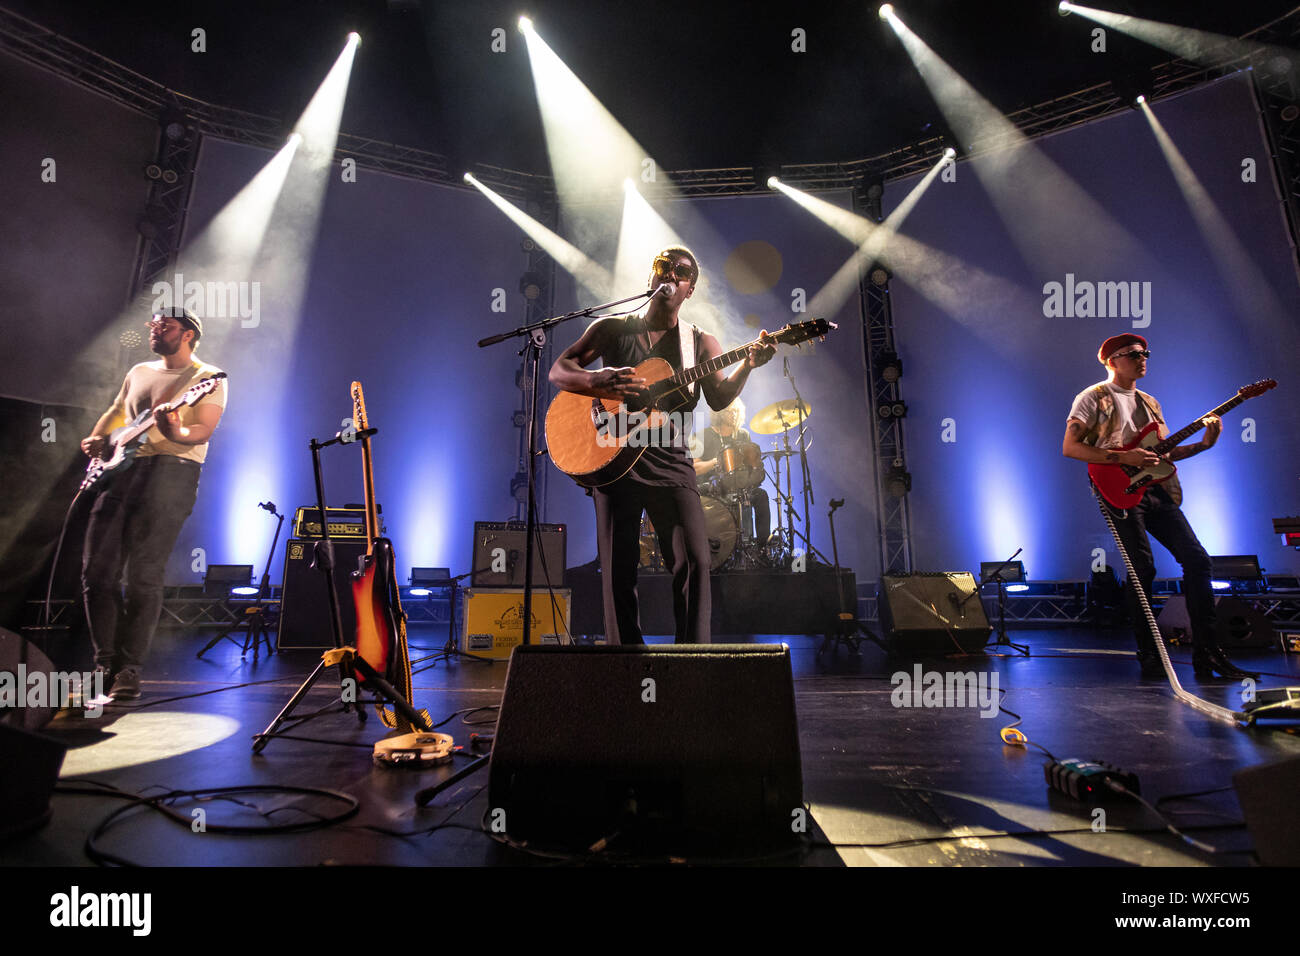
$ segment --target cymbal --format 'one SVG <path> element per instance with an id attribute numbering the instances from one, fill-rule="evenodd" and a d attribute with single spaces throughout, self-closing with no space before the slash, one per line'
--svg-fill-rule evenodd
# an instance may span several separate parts
<path id="1" fill-rule="evenodd" d="M 749 430 L 753 433 L 766 435 L 777 434 L 799 424 L 799 402 L 795 399 L 785 399 L 769 405 L 758 411 L 750 421 Z M 810 407 L 805 401 L 802 405 L 803 418 L 807 419 L 811 413 Z"/>

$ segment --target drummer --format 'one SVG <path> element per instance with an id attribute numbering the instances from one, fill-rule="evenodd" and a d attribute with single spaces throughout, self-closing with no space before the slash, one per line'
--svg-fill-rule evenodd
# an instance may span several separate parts
<path id="1" fill-rule="evenodd" d="M 726 471 L 721 462 L 725 448 L 743 450 L 745 446 L 754 446 L 749 434 L 741 425 L 745 420 L 744 402 L 738 398 L 723 409 L 710 412 L 710 424 L 691 441 L 691 450 L 694 460 L 693 465 L 703 493 L 711 493 L 705 490 L 705 482 L 718 477 Z M 766 544 L 770 533 L 770 507 L 768 495 L 759 485 L 763 479 L 761 471 L 754 476 L 753 485 L 747 492 L 749 508 L 746 508 L 746 522 L 750 521 L 748 514 L 752 508 L 755 535 L 754 540 L 761 545 Z M 757 462 L 757 445 L 750 458 Z M 736 461 L 745 462 L 744 454 L 736 456 Z"/>

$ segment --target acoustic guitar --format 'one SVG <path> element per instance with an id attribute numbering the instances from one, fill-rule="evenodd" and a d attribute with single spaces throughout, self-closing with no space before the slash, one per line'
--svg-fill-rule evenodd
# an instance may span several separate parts
<path id="1" fill-rule="evenodd" d="M 548 409 L 545 426 L 548 454 L 557 467 L 584 487 L 596 487 L 611 483 L 627 473 L 669 421 L 669 414 L 691 402 L 689 386 L 702 378 L 745 359 L 751 347 L 764 343 L 760 338 L 676 374 L 668 361 L 652 357 L 635 366 L 636 375 L 649 383 L 645 402 L 631 405 L 615 399 L 603 399 L 565 391 L 558 393 Z M 824 319 L 813 319 L 785 326 L 769 336 L 768 344 L 796 345 L 814 338 L 822 338 L 837 325 Z"/>

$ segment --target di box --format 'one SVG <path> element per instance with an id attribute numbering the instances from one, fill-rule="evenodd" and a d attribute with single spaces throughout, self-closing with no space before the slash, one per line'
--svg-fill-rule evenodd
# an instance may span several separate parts
<path id="1" fill-rule="evenodd" d="M 524 593 L 522 588 L 468 588 L 463 591 L 464 603 L 461 650 L 480 656 L 501 659 L 509 658 L 514 648 L 523 643 Z M 539 645 L 569 643 L 570 609 L 570 590 L 536 588 L 532 591 L 531 608 L 531 643 Z"/>
<path id="2" fill-rule="evenodd" d="M 756 856 L 797 848 L 801 833 L 808 833 L 789 650 L 784 644 L 522 647 L 511 656 L 489 771 L 489 813 L 510 838 L 582 853 L 602 840 L 611 857 L 662 859 L 662 853 L 711 858 L 716 854 Z"/>

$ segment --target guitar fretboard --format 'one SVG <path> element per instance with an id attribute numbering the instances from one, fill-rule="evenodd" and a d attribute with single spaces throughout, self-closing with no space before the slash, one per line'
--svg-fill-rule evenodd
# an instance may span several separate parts
<path id="1" fill-rule="evenodd" d="M 753 341 L 714 358 L 698 364 L 689 369 L 674 375 L 664 381 L 675 386 L 687 386 L 704 377 L 738 362 L 744 358 L 752 346 L 759 344 L 760 340 Z"/>
<path id="2" fill-rule="evenodd" d="M 1150 449 L 1156 454 L 1163 456 L 1191 436 L 1205 427 L 1200 418 L 1179 431 L 1172 434 Z M 1221 417 L 1225 413 L 1233 409 L 1245 401 L 1245 397 L 1239 394 L 1208 412 L 1202 418 L 1212 415 Z"/>

